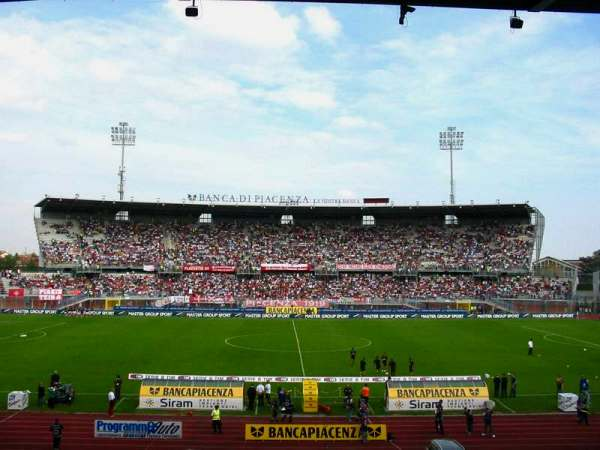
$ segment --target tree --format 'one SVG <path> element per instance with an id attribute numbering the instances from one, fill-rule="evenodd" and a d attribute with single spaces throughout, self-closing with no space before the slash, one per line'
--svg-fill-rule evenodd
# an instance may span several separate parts
<path id="1" fill-rule="evenodd" d="M 591 257 L 584 257 L 580 258 L 581 263 L 581 267 L 583 272 L 592 273 L 600 270 L 600 250 L 596 250 Z"/>

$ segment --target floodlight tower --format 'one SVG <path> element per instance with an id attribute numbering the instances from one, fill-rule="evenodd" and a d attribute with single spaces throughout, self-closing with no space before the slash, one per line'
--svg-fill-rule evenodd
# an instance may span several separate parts
<path id="1" fill-rule="evenodd" d="M 136 136 L 134 127 L 130 127 L 127 122 L 119 122 L 118 126 L 111 127 L 111 135 L 112 145 L 119 145 L 122 147 L 121 158 L 121 163 L 118 174 L 120 180 L 119 187 L 119 191 L 120 200 L 123 201 L 124 199 L 125 167 L 124 162 L 125 146 L 135 146 L 135 142 Z"/>
<path id="2" fill-rule="evenodd" d="M 453 151 L 463 150 L 464 132 L 456 130 L 456 127 L 448 127 L 447 130 L 439 133 L 439 140 L 440 150 L 450 152 L 450 205 L 454 205 L 455 203 L 453 168 Z"/>

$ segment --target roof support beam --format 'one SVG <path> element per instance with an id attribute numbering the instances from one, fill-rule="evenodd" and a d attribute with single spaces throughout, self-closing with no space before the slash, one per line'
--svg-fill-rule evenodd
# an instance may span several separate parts
<path id="1" fill-rule="evenodd" d="M 553 4 L 557 0 L 541 0 L 531 8 L 530 7 L 529 11 L 534 12 L 539 12 L 544 11 Z"/>

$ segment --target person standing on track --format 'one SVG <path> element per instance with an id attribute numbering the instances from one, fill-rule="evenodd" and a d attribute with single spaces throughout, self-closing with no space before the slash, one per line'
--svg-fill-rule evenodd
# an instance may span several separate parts
<path id="1" fill-rule="evenodd" d="M 53 446 L 53 450 L 60 450 L 61 441 L 62 437 L 63 429 L 64 428 L 62 424 L 60 424 L 59 420 L 57 419 L 56 418 L 54 424 L 50 425 L 49 429 L 50 429 L 52 436 Z"/>
<path id="2" fill-rule="evenodd" d="M 258 401 L 258 407 L 262 409 L 264 406 L 264 402 L 265 388 L 263 384 L 259 383 L 256 388 L 256 390 Z"/>
<path id="3" fill-rule="evenodd" d="M 464 409 L 464 413 L 466 421 L 466 431 L 468 436 L 472 435 L 473 429 L 474 417 L 472 411 L 466 407 Z"/>
<path id="4" fill-rule="evenodd" d="M 366 404 L 368 404 L 369 400 L 370 393 L 370 389 L 368 385 L 368 384 L 365 383 L 361 389 L 361 399 L 365 401 Z"/>
<path id="5" fill-rule="evenodd" d="M 215 404 L 211 412 L 211 419 L 212 423 L 213 433 L 222 433 L 222 429 L 221 414 L 218 404 Z"/>
<path id="6" fill-rule="evenodd" d="M 485 437 L 488 433 L 492 438 L 496 437 L 493 429 L 492 420 L 493 410 L 490 408 L 486 408 L 484 414 L 484 432 L 480 435 Z"/>
<path id="7" fill-rule="evenodd" d="M 442 434 L 443 435 L 444 434 L 443 413 L 443 401 L 441 400 L 440 399 L 436 406 L 435 417 L 435 427 L 436 433 Z"/>
<path id="8" fill-rule="evenodd" d="M 254 385 L 250 385 L 247 390 L 248 404 L 248 410 L 253 411 L 255 408 L 255 401 L 257 393 L 256 387 Z"/>
<path id="9" fill-rule="evenodd" d="M 45 398 L 45 388 L 42 382 L 40 382 L 38 386 L 38 405 L 39 407 L 43 407 Z"/>
<path id="10" fill-rule="evenodd" d="M 267 404 L 271 405 L 271 387 L 270 380 L 267 380 L 266 384 L 265 385 L 265 398 L 267 402 Z"/>
<path id="11" fill-rule="evenodd" d="M 113 391 L 112 390 L 108 392 L 108 397 L 107 395 L 108 401 L 108 414 L 110 418 L 114 415 L 114 411 L 116 403 L 116 397 Z"/>
<path id="12" fill-rule="evenodd" d="M 113 382 L 114 386 L 114 389 L 115 397 L 117 401 L 120 400 L 121 394 L 122 380 L 120 376 L 121 375 L 117 375 Z"/>

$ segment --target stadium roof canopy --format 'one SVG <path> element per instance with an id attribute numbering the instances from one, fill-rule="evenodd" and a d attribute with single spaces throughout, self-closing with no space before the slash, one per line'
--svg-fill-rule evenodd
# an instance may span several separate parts
<path id="1" fill-rule="evenodd" d="M 535 12 L 545 11 L 560 12 L 593 13 L 600 13 L 600 1 L 596 0 L 411 0 L 323 0 L 318 2 L 306 0 L 261 0 L 264 1 L 291 1 L 303 3 L 342 3 L 384 5 L 394 5 L 407 4 L 413 6 L 424 6 L 458 8 L 485 9 L 530 11 Z M 0 0 L 0 2 L 31 1 L 29 0 Z"/>
<path id="2" fill-rule="evenodd" d="M 204 213 L 209 213 L 222 218 L 267 218 L 293 214 L 294 219 L 338 219 L 371 215 L 380 219 L 391 219 L 429 217 L 452 215 L 462 218 L 490 220 L 505 218 L 529 220 L 531 213 L 535 212 L 535 208 L 527 204 L 454 205 L 428 206 L 376 206 L 372 205 L 340 206 L 281 205 L 178 203 L 72 199 L 46 197 L 34 206 L 41 208 L 42 216 L 46 213 L 81 215 L 114 215 L 123 210 L 134 216 L 149 216 L 180 217 L 199 216 Z"/>
<path id="3" fill-rule="evenodd" d="M 423 6 L 457 8 L 485 9 L 506 10 L 513 10 L 539 12 L 543 11 L 560 12 L 593 13 L 600 13 L 600 1 L 596 0 L 411 0 L 321 0 L 317 3 L 371 4 L 374 5 L 394 5 L 407 4 L 413 6 Z M 315 3 L 315 1 L 307 0 L 261 0 L 264 1 L 288 1 L 298 3 Z M 245 1 L 256 1 L 254 0 L 242 0 Z"/>

